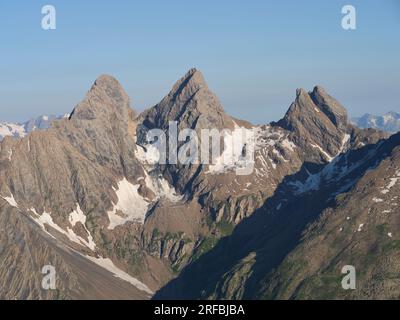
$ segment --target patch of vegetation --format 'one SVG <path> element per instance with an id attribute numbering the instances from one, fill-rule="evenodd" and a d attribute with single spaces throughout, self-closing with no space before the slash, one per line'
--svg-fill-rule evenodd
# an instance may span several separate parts
<path id="1" fill-rule="evenodd" d="M 183 255 L 180 259 L 175 262 L 171 267 L 172 271 L 175 275 L 179 274 L 180 270 L 181 270 L 182 264 L 185 259 L 186 255 Z"/>
<path id="2" fill-rule="evenodd" d="M 280 295 L 285 295 L 285 293 L 289 293 L 291 289 L 290 287 L 295 279 L 297 275 L 304 273 L 302 272 L 307 266 L 307 261 L 302 260 L 285 259 L 277 271 L 279 274 L 280 290 Z M 265 299 L 273 298 L 271 297 L 265 296 Z M 268 293 L 273 295 L 277 293 L 270 292 Z M 272 276 L 276 270 L 275 270 L 271 272 Z"/>
<path id="3" fill-rule="evenodd" d="M 55 289 L 54 291 L 53 300 L 70 300 L 69 296 L 68 295 L 65 291 L 59 289 Z"/>
<path id="4" fill-rule="evenodd" d="M 376 230 L 379 236 L 385 236 L 387 233 L 387 228 L 385 224 L 381 224 L 376 226 Z"/>
<path id="5" fill-rule="evenodd" d="M 161 233 L 156 227 L 154 230 L 153 228 L 152 235 L 152 239 L 155 239 L 161 237 Z"/>
<path id="6" fill-rule="evenodd" d="M 217 228 L 219 229 L 223 236 L 227 236 L 231 235 L 235 227 L 234 224 L 229 222 L 225 220 L 221 220 L 221 221 L 217 223 Z"/>
<path id="7" fill-rule="evenodd" d="M 211 230 L 212 228 L 213 227 L 215 223 L 211 216 L 209 214 L 206 218 L 206 224 Z"/>
<path id="8" fill-rule="evenodd" d="M 394 250 L 399 250 L 400 248 L 400 240 L 392 240 L 388 242 L 383 246 L 383 250 L 384 252 Z"/>
<path id="9" fill-rule="evenodd" d="M 196 249 L 192 258 L 192 261 L 194 261 L 198 259 L 201 256 L 212 249 L 217 243 L 218 241 L 218 239 L 214 237 L 205 237 L 200 244 Z"/>
<path id="10" fill-rule="evenodd" d="M 306 283 L 300 288 L 296 295 L 296 299 L 310 299 L 331 300 L 340 298 L 343 295 L 344 291 L 341 286 L 342 277 L 340 275 L 332 274 L 328 274 L 320 275 L 322 274 L 317 274 L 308 279 Z"/>
<path id="11" fill-rule="evenodd" d="M 347 194 L 348 193 L 341 193 L 343 194 L 339 194 L 335 197 L 336 203 L 342 203 L 345 198 L 346 198 Z"/>
<path id="12" fill-rule="evenodd" d="M 177 233 L 179 234 L 168 232 L 167 232 L 164 237 L 165 241 L 173 240 L 175 241 L 180 240 L 182 235 L 184 234 L 182 233 Z"/>
<path id="13" fill-rule="evenodd" d="M 104 232 L 100 231 L 100 235 L 101 239 L 103 245 L 107 250 L 108 251 L 112 250 L 113 246 L 112 248 L 112 242 L 107 236 Z"/>
<path id="14" fill-rule="evenodd" d="M 192 242 L 192 240 L 188 238 L 184 238 L 180 241 L 183 241 L 184 244 L 187 244 Z"/>

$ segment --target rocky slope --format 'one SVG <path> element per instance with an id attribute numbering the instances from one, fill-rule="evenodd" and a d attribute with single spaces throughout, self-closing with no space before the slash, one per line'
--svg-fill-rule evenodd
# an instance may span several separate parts
<path id="1" fill-rule="evenodd" d="M 264 278 L 272 264 L 277 264 L 299 243 L 299 233 L 324 210 L 331 199 L 326 191 L 342 193 L 352 188 L 375 159 L 379 141 L 386 138 L 386 134 L 373 129 L 361 130 L 348 123 L 346 110 L 320 86 L 310 92 L 300 89 L 284 118 L 276 123 L 258 126 L 231 117 L 225 113 L 219 100 L 209 89 L 202 74 L 193 68 L 174 85 L 169 94 L 158 104 L 140 114 L 131 109 L 129 98 L 117 80 L 109 76 L 99 77 L 82 102 L 74 109 L 69 117 L 54 121 L 48 130 L 33 132 L 23 138 L 6 137 L 0 144 L 0 211 L 3 221 L 0 226 L 11 231 L 0 239 L 0 253 L 8 263 L 0 265 L 1 279 L 5 279 L 0 287 L 0 297 L 13 298 L 149 298 L 158 290 L 156 297 L 197 297 L 219 298 L 266 297 L 269 289 Z M 172 162 L 170 150 L 186 151 L 187 140 L 168 143 L 166 164 L 161 164 L 153 160 L 162 153 L 147 135 L 152 128 L 164 132 L 168 142 L 173 136 L 169 129 L 175 121 L 180 131 L 191 128 L 199 135 L 199 142 L 207 151 L 220 142 L 221 150 L 208 162 L 185 164 Z M 44 292 L 40 286 L 40 269 L 50 260 L 60 274 L 58 292 Z M 216 140 L 209 140 L 200 135 L 206 129 L 228 129 Z M 264 256 L 265 263 L 258 263 L 258 251 L 269 252 L 273 247 L 277 257 Z M 310 211 L 305 215 L 295 203 L 305 200 Z M 301 219 L 291 219 L 290 208 L 296 208 Z M 224 157 L 233 145 L 235 151 L 227 161 Z M 244 131 L 246 139 L 236 139 Z M 13 261 L 13 256 L 18 256 L 18 264 Z M 99 292 L 98 287 L 110 287 Z M 116 290 L 123 282 L 122 290 Z"/>
<path id="2" fill-rule="evenodd" d="M 255 297 L 272 299 L 398 299 L 400 295 L 399 268 L 399 207 L 398 202 L 400 171 L 400 135 L 397 134 L 369 151 L 368 159 L 357 170 L 362 172 L 349 190 L 336 196 L 334 204 L 321 210 L 320 214 L 305 228 L 300 242 L 293 248 L 276 269 L 264 275 Z M 340 270 L 347 264 L 355 267 L 357 278 L 355 290 L 343 290 L 341 283 L 343 276 Z M 339 184 L 334 189 L 335 194 L 341 192 Z M 321 191 L 316 195 L 322 197 Z"/>
<path id="3" fill-rule="evenodd" d="M 7 201 L 0 199 L 0 258 L 1 262 L 0 275 L 0 299 L 12 300 L 17 299 L 126 299 L 146 299 L 150 296 L 116 275 L 113 270 L 108 270 L 92 262 L 59 241 L 44 234 L 38 226 L 20 210 L 9 205 Z M 56 290 L 42 290 L 42 283 L 43 277 L 42 268 L 47 265 L 52 265 L 56 271 Z"/>
<path id="4" fill-rule="evenodd" d="M 400 177 L 399 155 L 400 134 L 385 140 L 343 153 L 326 165 L 319 166 L 311 173 L 305 163 L 298 173 L 286 177 L 272 197 L 248 219 L 237 226 L 232 235 L 221 240 L 213 249 L 185 269 L 178 278 L 171 282 L 156 294 L 155 298 L 230 299 L 391 299 L 400 297 L 400 286 L 398 280 L 398 252 L 396 231 L 399 221 L 397 195 L 398 181 Z M 343 290 L 341 283 L 343 276 L 340 270 L 347 265 L 355 266 L 357 273 L 357 290 Z"/>

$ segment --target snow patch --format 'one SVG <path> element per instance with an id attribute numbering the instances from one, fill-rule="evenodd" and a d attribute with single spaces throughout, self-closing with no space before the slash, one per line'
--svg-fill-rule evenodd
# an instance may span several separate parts
<path id="1" fill-rule="evenodd" d="M 282 140 L 281 142 L 282 146 L 283 146 L 291 151 L 295 151 L 293 150 L 297 147 L 296 146 L 293 142 L 286 138 L 287 139 Z"/>
<path id="2" fill-rule="evenodd" d="M 157 148 L 156 146 L 149 144 L 145 146 L 136 145 L 137 149 L 136 147 L 135 155 L 140 162 L 148 164 L 152 165 L 157 164 L 160 160 L 160 152 Z"/>
<path id="3" fill-rule="evenodd" d="M 386 194 L 389 193 L 391 188 L 394 187 L 400 178 L 400 171 L 397 171 L 396 173 L 396 177 L 391 178 L 389 183 L 384 190 L 381 191 L 382 194 Z"/>
<path id="4" fill-rule="evenodd" d="M 143 224 L 149 206 L 149 202 L 144 199 L 138 192 L 140 185 L 134 185 L 125 178 L 118 183 L 118 189 L 113 189 L 116 193 L 118 200 L 114 206 L 113 210 L 109 211 L 108 215 L 110 222 L 108 229 L 113 230 L 117 226 L 122 225 L 129 221 L 136 221 Z"/>
<path id="5" fill-rule="evenodd" d="M 301 181 L 290 182 L 290 186 L 291 185 L 297 189 L 294 192 L 295 195 L 297 195 L 311 191 L 313 191 L 318 190 L 321 182 L 321 177 L 318 173 L 314 174 L 312 174 L 307 170 L 308 177 L 304 183 L 300 182 Z"/>
<path id="6" fill-rule="evenodd" d="M 33 208 L 31 208 L 28 210 L 35 214 L 35 216 L 40 216 L 37 212 L 35 208 L 31 207 Z"/>
<path id="7" fill-rule="evenodd" d="M 71 228 L 67 228 L 67 231 L 63 229 L 54 222 L 52 216 L 51 218 L 51 214 L 45 211 L 40 215 L 33 209 L 30 210 L 35 214 L 35 217 L 32 217 L 33 221 L 37 223 L 41 228 L 44 232 L 53 238 L 57 239 L 46 229 L 45 224 L 62 234 L 66 236 L 70 241 L 87 247 L 93 251 L 95 249 L 95 245 L 89 233 L 89 242 L 77 235 L 75 233 Z"/>
<path id="8" fill-rule="evenodd" d="M 86 217 L 83 213 L 78 203 L 77 205 L 77 209 L 73 211 L 69 214 L 69 220 L 71 224 L 73 227 L 79 222 L 85 225 L 86 221 Z"/>
<path id="9" fill-rule="evenodd" d="M 215 159 L 214 158 L 213 164 L 209 164 L 209 170 L 205 173 L 224 173 L 230 170 L 244 168 L 248 167 L 251 164 L 248 158 L 243 156 L 244 149 L 251 154 L 254 154 L 255 148 L 255 142 L 256 136 L 255 129 L 247 129 L 243 127 L 239 127 L 235 122 L 235 129 L 232 131 L 224 131 L 223 133 L 224 149 L 221 155 Z"/>
<path id="10" fill-rule="evenodd" d="M 342 140 L 341 148 L 340 149 L 338 155 L 344 151 L 345 151 L 345 149 L 347 145 L 350 140 L 351 136 L 349 134 L 345 134 Z"/>
<path id="11" fill-rule="evenodd" d="M 328 162 L 330 162 L 335 158 L 333 157 L 326 152 L 323 148 L 316 144 L 310 144 L 312 147 L 318 149 L 325 157 Z"/>
<path id="12" fill-rule="evenodd" d="M 346 147 L 351 137 L 349 134 L 345 134 L 342 140 L 340 149 L 336 155 L 332 156 L 325 151 L 322 147 L 317 144 L 315 144 L 311 143 L 310 145 L 314 148 L 318 149 L 325 157 L 328 162 L 332 162 L 332 160 L 336 159 L 342 152 L 346 150 Z"/>
<path id="13" fill-rule="evenodd" d="M 4 138 L 6 136 L 22 137 L 26 136 L 26 133 L 24 128 L 22 125 L 10 123 L 0 123 L 0 139 Z"/>
<path id="14" fill-rule="evenodd" d="M 13 151 L 11 148 L 8 152 L 8 159 L 11 163 L 12 159 Z"/>
<path id="15" fill-rule="evenodd" d="M 19 208 L 18 207 L 18 205 L 14 198 L 13 194 L 10 195 L 12 196 L 6 197 L 1 197 L 5 200 L 13 207 Z"/>
<path id="16" fill-rule="evenodd" d="M 296 146 L 293 142 L 288 139 L 288 134 L 284 134 L 277 130 L 273 130 L 271 126 L 254 127 L 255 134 L 256 146 L 256 150 L 260 150 L 267 146 L 274 147 L 277 145 L 280 145 L 289 150 L 293 152 Z"/>
<path id="17" fill-rule="evenodd" d="M 140 290 L 145 292 L 149 294 L 149 295 L 153 295 L 153 292 L 144 284 L 135 278 L 131 276 L 114 265 L 114 263 L 108 258 L 101 258 L 103 257 L 94 258 L 96 257 L 84 256 L 88 259 L 103 268 L 112 273 L 116 277 L 130 283 L 131 284 Z"/>
<path id="18" fill-rule="evenodd" d="M 73 228 L 79 222 L 82 224 L 88 236 L 88 241 L 86 241 L 82 239 L 87 247 L 89 247 L 92 251 L 96 249 L 96 245 L 91 234 L 87 228 L 86 225 L 86 217 L 80 207 L 78 203 L 77 205 L 77 209 L 73 211 L 69 214 L 69 221 Z"/>
<path id="19" fill-rule="evenodd" d="M 145 172 L 145 183 L 148 188 L 155 194 L 157 200 L 161 198 L 165 198 L 171 201 L 172 202 L 177 202 L 183 199 L 183 195 L 177 195 L 175 188 L 171 187 L 167 180 L 162 177 L 162 175 L 161 175 L 157 178 L 150 175 Z"/>

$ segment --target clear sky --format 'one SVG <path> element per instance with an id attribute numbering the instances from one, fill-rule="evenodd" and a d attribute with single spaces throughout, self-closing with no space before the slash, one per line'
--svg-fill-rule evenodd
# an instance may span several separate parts
<path id="1" fill-rule="evenodd" d="M 23 121 L 40 114 L 63 114 L 70 111 L 83 97 L 98 75 L 106 73 L 115 76 L 122 84 L 131 98 L 133 109 L 142 110 L 157 103 L 189 68 L 196 67 L 203 72 L 210 88 L 219 96 L 227 112 L 255 123 L 264 123 L 281 118 L 294 98 L 296 88 L 301 87 L 310 90 L 317 84 L 324 86 L 330 94 L 339 99 L 354 116 L 366 113 L 381 113 L 391 110 L 400 111 L 400 0 L 282 0 L 278 1 L 192 0 L 175 1 L 79 0 L 0 0 L 0 120 Z M 341 7 L 347 4 L 355 6 L 357 13 L 357 31 L 344 31 L 341 26 Z M 41 7 L 48 4 L 54 5 L 57 11 L 57 30 L 44 31 L 41 27 Z"/>

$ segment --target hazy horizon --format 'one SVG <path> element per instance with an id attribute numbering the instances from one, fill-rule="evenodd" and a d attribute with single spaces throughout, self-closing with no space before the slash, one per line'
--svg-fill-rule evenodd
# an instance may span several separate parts
<path id="1" fill-rule="evenodd" d="M 227 113 L 254 123 L 265 123 L 280 119 L 294 100 L 297 87 L 311 90 L 316 85 L 321 85 L 347 108 L 351 117 L 360 116 L 366 113 L 381 114 L 391 111 L 399 111 L 398 94 L 400 79 L 400 43 L 396 40 L 400 27 L 400 5 L 394 0 L 379 1 L 365 0 L 320 2 L 316 0 L 307 0 L 300 3 L 288 0 L 277 3 L 266 1 L 252 1 L 247 3 L 232 1 L 190 3 L 183 1 L 135 3 L 118 0 L 111 3 L 101 3 L 55 0 L 48 3 L 55 6 L 57 13 L 57 29 L 46 31 L 41 28 L 43 2 L 34 0 L 27 3 L 19 0 L 0 4 L 0 34 L 7 47 L 2 48 L 2 58 L 0 64 L 0 120 L 22 122 L 43 114 L 61 115 L 70 112 L 83 98 L 99 74 L 110 74 L 119 80 L 131 99 L 131 108 L 141 111 L 159 102 L 169 91 L 173 84 L 191 68 L 195 67 L 202 71 L 210 88 L 220 99 Z M 351 3 L 357 10 L 357 30 L 349 31 L 341 29 L 341 7 Z"/>
<path id="2" fill-rule="evenodd" d="M 36 119 L 42 116 L 54 116 L 59 117 L 63 116 L 72 112 L 74 107 L 73 106 L 70 110 L 66 110 L 63 112 L 55 114 L 56 113 L 45 113 L 33 115 L 30 118 L 13 120 L 5 119 L 0 118 L 0 122 L 7 122 L 24 123 L 28 121 Z M 347 108 L 349 112 L 349 118 L 359 118 L 366 115 L 372 115 L 381 116 L 390 112 L 395 112 L 400 113 L 400 108 L 393 108 L 377 110 L 373 113 L 367 112 L 360 114 L 351 114 L 350 109 L 351 108 Z M 284 109 L 281 116 L 275 119 L 262 119 L 258 119 L 258 122 L 252 120 L 245 117 L 241 118 L 256 124 L 264 124 L 280 120 L 284 115 L 289 108 L 291 103 L 290 101 L 286 109 Z M 139 109 L 131 104 L 131 108 L 139 113 L 145 110 L 154 106 L 154 104 Z M 293 102 L 295 98 L 295 93 L 296 89 L 295 89 L 292 98 L 291 96 Z M 228 111 L 224 106 L 225 111 L 231 115 L 235 116 Z M 313 88 L 304 88 L 308 91 L 312 91 Z M 79 99 L 74 105 L 77 105 L 80 101 Z M 169 93 L 167 91 L 163 97 Z M 81 101 L 85 97 L 83 94 Z M 87 91 L 91 88 L 89 87 Z"/>

